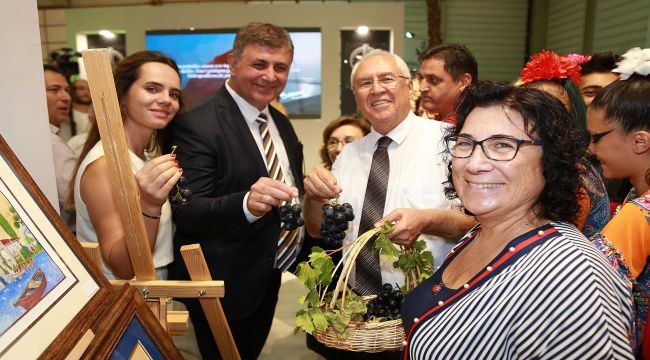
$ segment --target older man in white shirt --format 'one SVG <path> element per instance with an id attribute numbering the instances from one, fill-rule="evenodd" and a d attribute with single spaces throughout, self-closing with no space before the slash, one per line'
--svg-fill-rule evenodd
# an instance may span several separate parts
<path id="1" fill-rule="evenodd" d="M 419 118 L 410 111 L 409 103 L 410 77 L 408 67 L 399 56 L 380 50 L 375 50 L 364 57 L 353 69 L 351 80 L 357 106 L 372 124 L 371 134 L 346 146 L 336 160 L 331 173 L 321 166 L 313 170 L 305 177 L 306 198 L 304 211 L 307 231 L 316 237 L 321 218 L 321 205 L 338 195 L 341 202 L 350 202 L 356 215 L 347 233 L 346 242 L 352 241 L 364 230 L 364 212 L 368 208 L 365 203 L 369 201 L 368 193 L 377 193 L 371 188 L 374 158 L 378 148 L 386 146 L 388 167 L 380 171 L 388 174 L 379 207 L 383 202 L 383 211 L 373 218 L 371 224 L 385 220 L 396 221 L 395 230 L 391 236 L 394 243 L 409 244 L 419 238 L 425 239 L 436 263 L 440 264 L 457 240 L 474 224 L 474 220 L 461 211 L 458 203 L 446 199 L 442 185 L 446 180 L 446 167 L 442 155 L 444 149 L 443 134 L 446 124 Z M 376 275 L 373 281 L 381 279 L 381 283 L 404 284 L 404 274 L 393 268 L 392 261 L 380 259 L 380 275 Z M 377 283 L 367 288 L 358 279 L 354 285 L 360 293 L 370 293 L 377 289 Z M 357 257 L 356 270 L 359 279 L 360 263 Z"/>

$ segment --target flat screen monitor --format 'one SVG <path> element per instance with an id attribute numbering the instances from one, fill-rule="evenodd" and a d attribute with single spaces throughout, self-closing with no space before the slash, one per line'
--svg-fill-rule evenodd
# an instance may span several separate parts
<path id="1" fill-rule="evenodd" d="M 220 88 L 229 77 L 228 55 L 232 50 L 236 29 L 225 29 L 221 30 L 183 30 L 177 31 L 159 30 L 146 32 L 146 50 L 159 51 L 172 58 L 177 62 L 182 75 L 181 84 L 184 101 L 189 108 L 204 101 L 213 93 Z M 288 29 L 295 48 L 293 61 L 286 86 L 280 97 L 280 101 L 287 110 L 290 118 L 321 118 L 321 34 L 320 29 Z"/>

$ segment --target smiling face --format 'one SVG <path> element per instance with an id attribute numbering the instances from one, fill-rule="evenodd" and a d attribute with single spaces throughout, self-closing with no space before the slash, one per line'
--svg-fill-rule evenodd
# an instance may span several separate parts
<path id="1" fill-rule="evenodd" d="M 408 79 L 403 79 L 409 75 L 401 73 L 391 55 L 376 55 L 368 58 L 359 64 L 353 80 L 355 101 L 359 109 L 371 123 L 373 128 L 382 135 L 389 132 L 406 118 L 410 110 L 410 104 L 409 100 L 410 86 Z M 396 79 L 395 88 L 386 88 L 376 80 L 386 77 L 388 74 Z M 373 81 L 371 88 L 364 90 L 358 89 L 357 85 L 363 81 Z"/>
<path id="2" fill-rule="evenodd" d="M 235 92 L 256 108 L 260 110 L 264 109 L 271 101 L 279 97 L 285 86 L 287 81 L 292 60 L 291 50 L 288 47 L 276 48 L 252 44 L 245 47 L 239 60 L 232 54 L 229 55 L 230 74 L 229 84 Z"/>
<path id="3" fill-rule="evenodd" d="M 174 117 L 179 110 L 180 88 L 180 79 L 177 73 L 168 65 L 156 62 L 149 62 L 142 65 L 139 70 L 139 77 L 131 86 L 122 101 L 124 112 L 124 122 L 126 127 L 130 129 L 137 128 L 149 133 L 165 127 Z"/>
<path id="4" fill-rule="evenodd" d="M 345 124 L 335 129 L 330 136 L 327 146 L 327 150 L 329 158 L 331 163 L 334 163 L 336 158 L 346 144 L 357 140 L 363 137 L 364 135 L 363 131 L 357 126 L 349 124 Z"/>
<path id="5" fill-rule="evenodd" d="M 51 71 L 46 70 L 44 73 L 46 94 L 48 114 L 50 124 L 59 127 L 64 122 L 69 120 L 69 114 L 71 102 L 70 87 L 65 77 L 61 74 Z"/>
<path id="6" fill-rule="evenodd" d="M 606 121 L 604 110 L 590 107 L 587 113 L 587 131 L 590 135 L 592 139 L 588 148 L 589 152 L 597 157 L 601 165 L 602 173 L 605 178 L 613 179 L 633 178 L 638 170 L 644 171 L 642 167 L 637 168 L 636 163 L 632 160 L 636 158 L 633 151 L 633 147 L 630 143 L 630 137 L 622 133 L 617 125 L 614 123 Z M 609 130 L 613 130 L 606 134 Z"/>
<path id="7" fill-rule="evenodd" d="M 464 79 L 463 76 L 456 82 L 449 73 L 444 69 L 445 63 L 442 59 L 434 58 L 430 58 L 423 61 L 420 65 L 419 70 L 421 101 L 421 106 L 429 113 L 439 113 L 444 119 L 452 115 L 455 102 L 465 87 L 471 83 L 471 77 L 467 73 Z"/>
<path id="8" fill-rule="evenodd" d="M 528 216 L 536 204 L 545 184 L 542 163 L 542 146 L 522 145 L 514 159 L 507 161 L 495 161 L 487 158 L 480 147 L 476 146 L 472 155 L 468 158 L 452 158 L 452 170 L 454 187 L 465 208 L 472 213 L 483 223 L 490 221 L 501 221 L 508 218 L 519 219 Z M 477 142 L 493 136 L 503 135 L 525 140 L 532 140 L 523 129 L 523 120 L 520 114 L 502 106 L 497 105 L 486 107 L 478 107 L 470 112 L 459 134 L 470 137 Z"/>

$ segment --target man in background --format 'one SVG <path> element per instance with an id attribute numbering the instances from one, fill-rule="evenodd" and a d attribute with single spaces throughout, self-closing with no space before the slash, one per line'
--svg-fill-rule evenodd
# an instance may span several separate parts
<path id="1" fill-rule="evenodd" d="M 87 80 L 83 79 L 78 79 L 72 83 L 72 122 L 74 129 L 74 134 L 76 135 L 90 131 L 91 122 L 89 120 L 89 111 L 92 104 L 92 100 Z"/>
<path id="2" fill-rule="evenodd" d="M 581 65 L 581 71 L 580 92 L 585 103 L 588 107 L 595 97 L 603 88 L 619 79 L 619 75 L 611 71 L 616 67 L 616 63 L 622 60 L 620 56 L 612 52 L 604 52 L 600 53 L 594 53 L 589 60 Z"/>
<path id="3" fill-rule="evenodd" d="M 68 189 L 72 176 L 77 157 L 62 138 L 58 134 L 60 126 L 64 123 L 69 120 L 70 107 L 71 103 L 70 86 L 64 74 L 57 68 L 51 65 L 44 65 L 44 73 L 48 115 L 51 134 L 52 148 L 59 204 L 60 213 L 63 219 L 74 232 L 75 215 L 64 210 L 63 205 L 68 196 Z"/>
<path id="4" fill-rule="evenodd" d="M 455 124 L 454 105 L 462 91 L 469 85 L 478 81 L 478 65 L 471 52 L 463 44 L 443 44 L 428 48 L 420 57 L 420 65 L 416 76 L 419 81 L 420 99 L 420 105 L 426 112 L 426 117 L 450 123 Z"/>
<path id="5" fill-rule="evenodd" d="M 288 119 L 269 104 L 280 95 L 286 84 L 293 57 L 293 43 L 285 30 L 270 24 L 250 23 L 238 30 L 232 52 L 229 56 L 230 77 L 222 88 L 215 93 L 209 101 L 190 110 L 171 123 L 167 147 L 177 146 L 176 155 L 193 195 L 187 206 L 174 208 L 176 231 L 174 240 L 175 260 L 169 272 L 171 279 L 190 279 L 179 250 L 182 245 L 200 243 L 212 278 L 225 281 L 226 292 L 222 302 L 225 314 L 242 359 L 255 359 L 259 356 L 271 327 L 281 281 L 281 273 L 293 264 L 300 249 L 301 233 L 281 231 L 281 223 L 277 208 L 302 194 L 303 166 L 302 147 Z M 194 327 L 203 359 L 216 359 L 219 353 L 205 317 L 197 300 L 186 301 Z"/>

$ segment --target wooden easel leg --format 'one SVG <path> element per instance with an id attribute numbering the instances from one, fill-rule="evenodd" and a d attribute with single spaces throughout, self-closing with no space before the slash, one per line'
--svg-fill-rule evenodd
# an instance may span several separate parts
<path id="1" fill-rule="evenodd" d="M 223 359 L 230 360 L 239 360 L 240 356 L 221 305 L 219 299 L 202 298 L 197 294 L 213 335 L 218 346 L 219 351 Z M 193 244 L 181 247 L 181 253 L 189 273 L 191 280 L 212 280 L 207 264 L 199 244 Z"/>
<path id="2" fill-rule="evenodd" d="M 169 332 L 167 321 L 167 297 L 160 297 L 158 298 L 150 298 L 146 299 L 146 303 L 153 314 L 157 317 L 161 324 L 164 329 Z"/>

